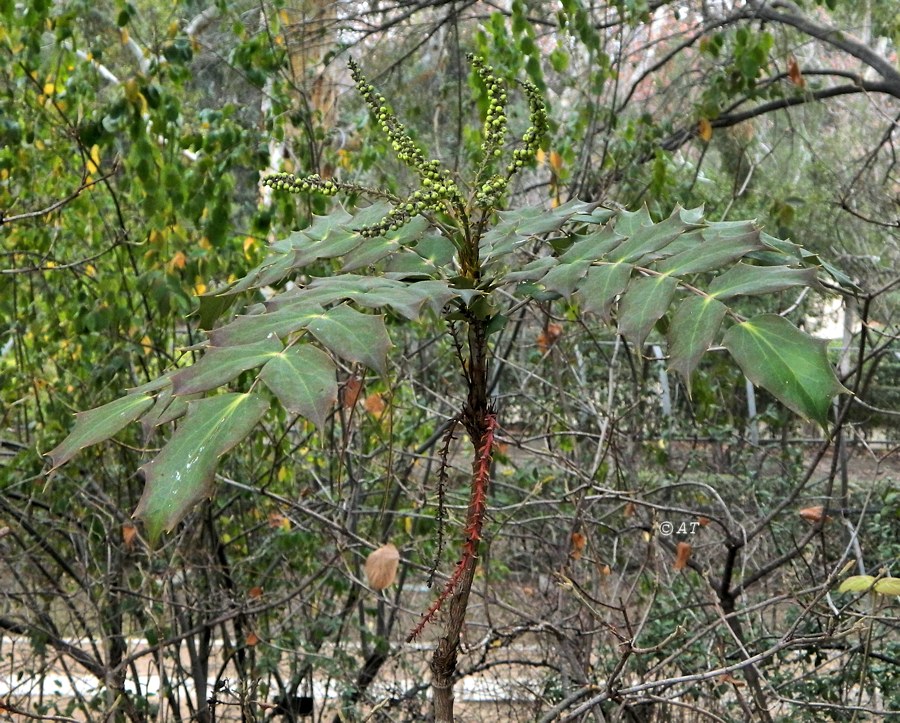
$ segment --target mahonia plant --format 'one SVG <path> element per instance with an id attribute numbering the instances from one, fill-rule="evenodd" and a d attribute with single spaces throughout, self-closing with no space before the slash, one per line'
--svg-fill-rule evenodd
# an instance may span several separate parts
<path id="1" fill-rule="evenodd" d="M 262 182 L 278 192 L 367 195 L 373 202 L 352 215 L 341 207 L 271 245 L 268 258 L 242 278 L 200 298 L 200 321 L 208 336 L 199 362 L 178 368 L 100 408 L 79 414 L 71 434 L 47 456 L 54 471 L 85 447 L 108 439 L 137 419 L 148 437 L 158 427 L 175 422 L 175 429 L 158 454 L 141 467 L 146 488 L 135 512 L 152 540 L 173 529 L 198 502 L 212 496 L 216 466 L 221 456 L 250 434 L 273 402 L 323 428 L 337 400 L 336 360 L 360 364 L 386 376 L 390 343 L 383 312 L 414 321 L 429 309 L 459 328 L 461 370 L 467 392 L 458 419 L 473 443 L 473 480 L 461 558 L 423 624 L 452 596 L 451 615 L 433 662 L 436 690 L 450 690 L 464 612 L 475 569 L 488 495 L 492 443 L 503 422 L 488 396 L 490 334 L 505 322 L 504 310 L 513 304 L 563 299 L 613 326 L 637 350 L 657 325 L 666 328 L 670 366 L 688 386 L 703 354 L 713 345 L 724 346 L 749 379 L 796 412 L 825 426 L 833 396 L 844 392 L 826 356 L 825 347 L 776 313 L 744 318 L 732 305 L 735 300 L 801 287 L 818 287 L 820 275 L 847 282 L 837 270 L 796 244 L 769 236 L 751 221 L 719 222 L 704 220 L 702 210 L 677 208 L 669 217 L 655 222 L 646 209 L 617 212 L 576 199 L 550 209 L 531 207 L 503 210 L 514 175 L 532 163 L 548 132 L 547 109 L 535 85 L 519 83 L 529 106 L 529 126 L 517 141 L 509 142 L 509 84 L 480 58 L 469 58 L 489 100 L 482 130 L 481 161 L 469 182 L 426 156 L 382 96 L 351 60 L 350 67 L 357 89 L 398 159 L 413 171 L 419 185 L 404 197 L 332 178 L 274 173 Z M 291 280 L 294 285 L 221 320 L 240 294 Z M 323 260 L 340 264 L 337 274 L 304 280 L 303 270 Z M 236 379 L 253 370 L 250 386 L 236 389 Z"/>

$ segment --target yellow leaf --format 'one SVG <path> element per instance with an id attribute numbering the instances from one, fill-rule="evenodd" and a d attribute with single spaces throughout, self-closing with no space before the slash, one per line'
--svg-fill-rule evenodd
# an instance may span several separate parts
<path id="1" fill-rule="evenodd" d="M 141 340 L 141 345 L 144 352 L 147 355 L 151 354 L 153 350 L 153 343 L 149 336 L 145 335 Z"/>
<path id="2" fill-rule="evenodd" d="M 549 155 L 549 164 L 553 171 L 558 174 L 562 167 L 563 160 L 560 154 L 555 151 L 551 151 Z"/>
<path id="3" fill-rule="evenodd" d="M 849 592 L 847 591 L 859 592 L 866 591 L 872 588 L 875 578 L 869 575 L 857 575 L 848 578 L 842 582 L 838 589 L 839 592 Z"/>
<path id="4" fill-rule="evenodd" d="M 46 82 L 43 87 L 43 94 L 47 96 L 52 96 L 55 91 L 55 85 L 51 82 Z"/>
<path id="5" fill-rule="evenodd" d="M 98 173 L 100 164 L 100 157 L 98 145 L 94 144 L 90 150 L 90 158 L 86 161 L 86 166 L 89 174 Z"/>
<path id="6" fill-rule="evenodd" d="M 253 237 L 249 236 L 244 238 L 243 245 L 243 250 L 245 254 L 253 247 L 254 247 L 258 240 Z"/>
<path id="7" fill-rule="evenodd" d="M 96 268 L 91 264 L 87 264 L 85 267 L 85 273 L 90 277 L 92 277 L 96 276 Z"/>
<path id="8" fill-rule="evenodd" d="M 198 241 L 198 245 L 201 249 L 206 250 L 212 250 L 212 245 L 207 237 L 204 236 Z"/>
<path id="9" fill-rule="evenodd" d="M 884 595 L 900 595 L 900 578 L 890 577 L 886 577 L 877 581 L 874 585 L 875 592 Z"/>
<path id="10" fill-rule="evenodd" d="M 197 281 L 194 286 L 195 296 L 201 296 L 206 293 L 207 289 L 206 284 L 201 281 Z"/>
<path id="11" fill-rule="evenodd" d="M 187 258 L 183 252 L 179 250 L 175 254 L 171 260 L 169 264 L 171 269 L 182 269 L 185 267 Z"/>
<path id="12" fill-rule="evenodd" d="M 538 165 L 543 165 L 547 156 L 543 150 L 539 148 L 536 153 L 535 156 Z"/>
<path id="13" fill-rule="evenodd" d="M 403 519 L 404 529 L 407 535 L 411 535 L 413 531 L 413 518 L 410 516 L 405 516 Z"/>
<path id="14" fill-rule="evenodd" d="M 705 142 L 709 142 L 713 134 L 713 128 L 709 120 L 705 118 L 701 118 L 698 123 L 698 136 Z"/>
<path id="15" fill-rule="evenodd" d="M 127 28 L 121 28 L 120 33 L 121 44 L 126 44 L 130 41 L 130 36 Z"/>

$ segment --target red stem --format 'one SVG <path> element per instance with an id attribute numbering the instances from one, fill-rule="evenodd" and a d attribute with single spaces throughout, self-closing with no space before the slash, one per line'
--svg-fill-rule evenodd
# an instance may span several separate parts
<path id="1" fill-rule="evenodd" d="M 485 429 L 473 473 L 471 493 L 465 530 L 465 540 L 462 547 L 462 555 L 441 593 L 424 614 L 415 628 L 407 637 L 407 642 L 412 642 L 434 618 L 444 603 L 455 590 L 468 564 L 476 558 L 486 510 L 487 490 L 489 482 L 495 431 L 497 422 L 495 413 L 486 413 L 485 418 Z"/>

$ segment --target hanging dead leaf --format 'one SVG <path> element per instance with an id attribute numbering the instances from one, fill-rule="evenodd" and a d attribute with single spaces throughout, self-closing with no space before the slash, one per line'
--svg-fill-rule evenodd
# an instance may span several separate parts
<path id="1" fill-rule="evenodd" d="M 635 515 L 636 507 L 633 502 L 627 502 L 624 507 L 623 511 L 623 515 L 627 518 Z"/>
<path id="2" fill-rule="evenodd" d="M 257 599 L 263 596 L 263 587 L 256 586 L 251 588 L 248 592 L 249 597 L 252 599 Z"/>
<path id="3" fill-rule="evenodd" d="M 398 569 L 400 556 L 397 547 L 391 543 L 387 543 L 370 553 L 365 564 L 365 573 L 370 587 L 377 591 L 385 589 L 394 582 Z"/>
<path id="4" fill-rule="evenodd" d="M 382 394 L 376 392 L 367 396 L 364 401 L 364 407 L 369 414 L 375 417 L 380 417 L 386 408 L 386 404 Z"/>
<path id="5" fill-rule="evenodd" d="M 537 342 L 539 348 L 542 353 L 546 353 L 549 348 L 558 341 L 562 333 L 563 329 L 562 325 L 555 323 L 549 323 L 544 331 L 542 331 L 538 337 Z"/>
<path id="6" fill-rule="evenodd" d="M 692 544 L 685 542 L 678 542 L 676 550 L 676 557 L 673 566 L 673 570 L 681 570 L 686 567 L 691 555 L 692 549 Z"/>
<path id="7" fill-rule="evenodd" d="M 245 642 L 247 646 L 252 647 L 256 646 L 260 641 L 260 640 L 256 633 L 251 631 L 245 637 Z"/>
<path id="8" fill-rule="evenodd" d="M 571 542 L 570 557 L 574 560 L 579 560 L 582 556 L 584 550 L 586 546 L 587 539 L 585 535 L 579 532 L 573 532 L 571 538 Z"/>
<path id="9" fill-rule="evenodd" d="M 606 564 L 599 569 L 602 574 L 607 576 L 611 574 L 611 569 L 610 565 Z"/>
<path id="10" fill-rule="evenodd" d="M 713 128 L 711 122 L 705 118 L 701 118 L 698 123 L 698 127 L 697 131 L 698 135 L 704 142 L 708 142 L 711 140 L 713 133 Z"/>
<path id="11" fill-rule="evenodd" d="M 135 542 L 137 534 L 137 527 L 131 523 L 126 523 L 122 525 L 122 537 L 124 545 L 127 551 L 130 552 L 134 549 Z"/>
<path id="12" fill-rule="evenodd" d="M 810 522 L 815 523 L 821 522 L 824 518 L 827 523 L 831 518 L 825 515 L 824 508 L 822 505 L 805 508 L 799 510 L 799 515 L 804 519 Z"/>
<path id="13" fill-rule="evenodd" d="M 355 406 L 361 393 L 363 384 L 360 378 L 354 376 L 347 379 L 343 386 L 341 387 L 339 395 L 341 404 L 344 408 L 349 409 Z"/>
<path id="14" fill-rule="evenodd" d="M 799 67 L 798 61 L 796 60 L 795 56 L 790 55 L 788 59 L 788 76 L 791 81 L 800 88 L 804 88 L 806 84 L 805 79 Z"/>
<path id="15" fill-rule="evenodd" d="M 704 516 L 700 516 L 697 521 L 700 526 L 704 527 L 708 526 L 710 522 L 709 518 Z"/>

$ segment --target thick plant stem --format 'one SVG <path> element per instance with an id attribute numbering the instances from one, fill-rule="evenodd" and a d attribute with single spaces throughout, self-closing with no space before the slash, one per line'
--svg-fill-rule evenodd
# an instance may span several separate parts
<path id="1" fill-rule="evenodd" d="M 487 399 L 487 346 L 486 321 L 473 319 L 469 328 L 469 354 L 467 374 L 469 385 L 467 404 L 463 416 L 463 421 L 475 447 L 471 493 L 467 516 L 462 557 L 443 596 L 450 595 L 446 611 L 446 625 L 442 636 L 433 655 L 431 666 L 433 678 L 434 719 L 439 723 L 449 723 L 454 720 L 453 710 L 454 706 L 453 685 L 455 681 L 460 637 L 466 614 L 469 597 L 477 565 L 485 510 L 496 418 L 489 410 Z"/>

